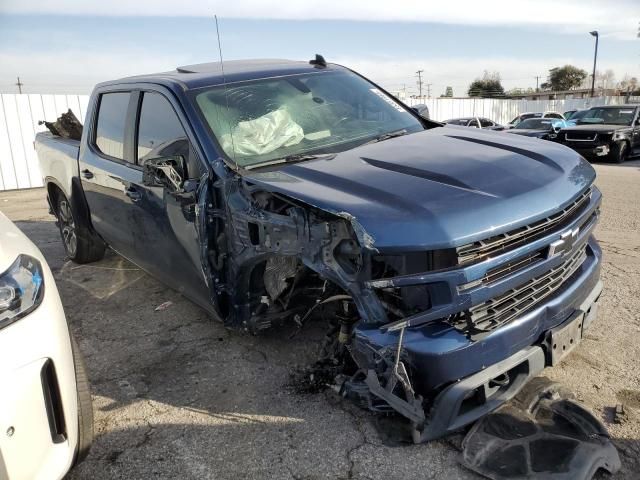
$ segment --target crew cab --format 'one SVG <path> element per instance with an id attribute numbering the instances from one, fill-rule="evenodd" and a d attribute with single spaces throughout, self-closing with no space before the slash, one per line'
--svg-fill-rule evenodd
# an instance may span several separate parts
<path id="1" fill-rule="evenodd" d="M 595 171 L 578 153 L 554 143 L 477 129 L 447 126 L 424 118 L 374 83 L 351 70 L 318 57 L 308 63 L 278 60 L 224 62 L 180 67 L 170 72 L 99 83 L 91 97 L 80 142 L 46 133 L 37 134 L 36 145 L 51 208 L 58 220 L 69 258 L 81 263 L 101 259 L 106 245 L 188 297 L 229 326 L 257 333 L 286 322 L 302 328 L 311 316 L 330 323 L 322 358 L 349 378 L 342 385 L 343 395 L 376 412 L 395 412 L 407 418 L 415 442 L 431 440 L 457 430 L 500 406 L 541 370 L 560 361 L 578 342 L 594 318 L 602 285 L 599 279 L 601 252 L 593 235 L 602 195 L 594 185 Z M 61 204 L 70 204 L 72 216 L 63 214 Z"/>
<path id="2" fill-rule="evenodd" d="M 576 125 L 563 129 L 558 133 L 556 141 L 568 146 L 589 159 L 605 159 L 618 163 L 623 163 L 632 155 L 640 152 L 640 106 L 633 104 L 629 105 L 601 106 L 589 108 L 577 121 Z"/>

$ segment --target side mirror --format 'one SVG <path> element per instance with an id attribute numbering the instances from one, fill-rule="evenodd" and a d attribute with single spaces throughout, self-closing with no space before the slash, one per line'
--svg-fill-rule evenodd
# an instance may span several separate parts
<path id="1" fill-rule="evenodd" d="M 186 163 L 184 157 L 179 155 L 148 159 L 143 166 L 143 185 L 155 187 L 163 187 L 172 193 L 183 193 L 184 179 L 186 171 Z"/>

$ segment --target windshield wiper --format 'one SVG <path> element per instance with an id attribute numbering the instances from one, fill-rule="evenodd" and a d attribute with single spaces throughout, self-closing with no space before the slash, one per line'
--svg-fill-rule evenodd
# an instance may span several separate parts
<path id="1" fill-rule="evenodd" d="M 298 162 L 317 159 L 333 159 L 336 155 L 335 153 L 317 154 L 299 153 L 301 154 L 292 154 L 281 158 L 246 166 L 245 169 L 253 169 L 273 165 Z"/>
<path id="2" fill-rule="evenodd" d="M 368 141 L 361 145 L 366 145 L 374 143 L 405 135 L 408 133 L 406 129 L 403 129 L 399 130 L 382 134 L 369 141 Z"/>

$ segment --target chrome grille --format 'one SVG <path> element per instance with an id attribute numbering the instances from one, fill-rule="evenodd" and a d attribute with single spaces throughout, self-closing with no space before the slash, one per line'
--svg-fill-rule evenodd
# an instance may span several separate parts
<path id="1" fill-rule="evenodd" d="M 597 133 L 593 132 L 586 132 L 572 131 L 570 132 L 566 132 L 565 137 L 566 141 L 595 141 L 597 137 Z"/>
<path id="2" fill-rule="evenodd" d="M 465 330 L 470 328 L 475 331 L 484 332 L 492 330 L 512 320 L 548 297 L 561 287 L 565 281 L 571 277 L 582 264 L 586 258 L 586 247 L 583 243 L 565 262 L 553 269 L 539 276 L 535 277 L 523 284 L 470 309 L 463 315 L 456 326 Z"/>
<path id="3" fill-rule="evenodd" d="M 570 204 L 562 210 L 550 216 L 528 225 L 513 230 L 462 246 L 456 249 L 459 264 L 466 264 L 481 260 L 491 255 L 498 254 L 538 238 L 550 230 L 557 228 L 571 221 L 588 205 L 591 193 L 591 187 L 582 193 Z"/>

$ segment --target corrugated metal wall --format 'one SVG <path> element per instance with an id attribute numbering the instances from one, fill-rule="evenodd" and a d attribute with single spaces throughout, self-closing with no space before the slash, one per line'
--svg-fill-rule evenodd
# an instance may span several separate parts
<path id="1" fill-rule="evenodd" d="M 37 132 L 46 130 L 45 125 L 39 126 L 38 121 L 43 120 L 54 121 L 61 114 L 65 112 L 70 108 L 80 120 L 84 121 L 89 95 L 1 94 L 0 99 L 0 190 L 7 190 L 38 187 L 42 184 L 36 153 L 33 146 L 34 137 Z"/>
<path id="2" fill-rule="evenodd" d="M 597 97 L 584 99 L 548 100 L 523 100 L 472 98 L 457 99 L 453 98 L 409 99 L 407 103 L 411 105 L 418 104 L 426 104 L 429 108 L 431 118 L 442 121 L 452 118 L 471 116 L 485 117 L 504 125 L 521 113 L 530 112 L 555 111 L 561 113 L 574 109 L 583 109 L 593 106 L 624 103 L 624 97 Z"/>
<path id="3" fill-rule="evenodd" d="M 83 123 L 89 96 L 85 95 L 11 94 L 1 94 L 0 99 L 0 190 L 8 190 L 37 187 L 42 185 L 39 168 L 33 142 L 36 132 L 45 130 L 44 126 L 37 125 L 39 120 L 53 121 L 70 108 Z M 429 107 L 431 118 L 438 120 L 467 116 L 483 116 L 501 123 L 507 123 L 519 113 L 529 111 L 535 112 L 551 110 L 561 112 L 597 105 L 623 103 L 623 97 L 600 97 L 591 99 L 548 100 L 542 101 L 486 99 L 460 99 L 438 98 L 421 100 L 409 99 L 408 104 L 426 103 Z"/>

